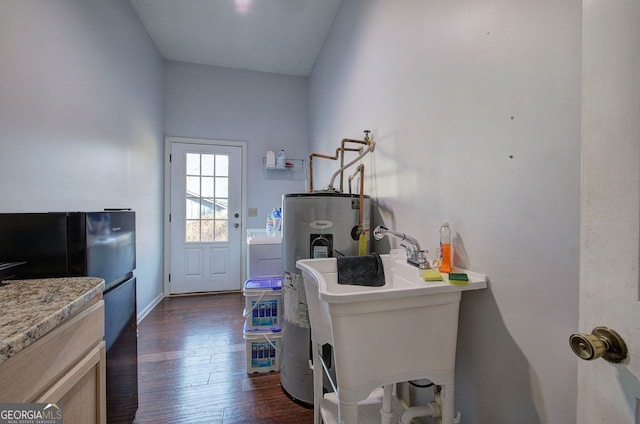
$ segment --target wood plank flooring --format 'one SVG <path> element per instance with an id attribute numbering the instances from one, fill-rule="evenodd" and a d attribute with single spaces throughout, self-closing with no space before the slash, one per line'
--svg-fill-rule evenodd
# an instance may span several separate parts
<path id="1" fill-rule="evenodd" d="M 313 411 L 290 400 L 281 387 L 279 373 L 257 374 L 246 375 L 245 342 L 242 335 L 244 298 L 241 292 L 211 295 L 165 298 L 139 325 L 138 353 L 139 357 L 139 407 L 135 423 L 139 424 L 154 423 L 203 423 L 222 424 L 241 423 L 313 423 Z"/>

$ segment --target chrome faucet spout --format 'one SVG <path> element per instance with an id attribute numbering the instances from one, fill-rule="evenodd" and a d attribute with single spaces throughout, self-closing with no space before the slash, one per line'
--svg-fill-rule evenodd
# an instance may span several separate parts
<path id="1" fill-rule="evenodd" d="M 375 239 L 380 240 L 387 235 L 391 235 L 400 240 L 409 242 L 412 246 L 414 250 L 421 250 L 419 242 L 414 238 L 403 233 L 393 231 L 383 226 L 377 226 L 374 230 L 373 234 Z"/>
<path id="2" fill-rule="evenodd" d="M 426 255 L 427 251 L 421 249 L 419 242 L 414 238 L 406 234 L 390 230 L 383 226 L 378 226 L 373 230 L 373 235 L 376 240 L 380 240 L 386 236 L 390 235 L 398 239 L 402 242 L 407 242 L 400 245 L 405 248 L 407 255 L 407 262 L 420 268 L 428 268 L 429 264 Z"/>

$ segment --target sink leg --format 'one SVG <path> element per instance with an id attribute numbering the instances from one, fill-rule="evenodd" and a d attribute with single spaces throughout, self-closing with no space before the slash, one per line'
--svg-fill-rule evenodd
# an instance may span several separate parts
<path id="1" fill-rule="evenodd" d="M 391 424 L 393 415 L 392 412 L 392 408 L 393 384 L 383 385 L 383 400 L 381 412 L 381 424 Z"/>
<path id="2" fill-rule="evenodd" d="M 322 424 L 321 415 L 321 402 L 323 391 L 323 369 L 319 359 L 321 346 L 320 344 L 313 342 L 312 364 L 313 370 L 313 391 L 314 397 L 313 401 L 314 415 L 314 424 Z"/>
<path id="3" fill-rule="evenodd" d="M 442 408 L 442 424 L 454 424 L 454 384 L 447 384 L 442 386 L 441 396 Z"/>
<path id="4" fill-rule="evenodd" d="M 340 400 L 338 410 L 338 422 L 344 424 L 358 424 L 358 409 L 357 402 L 353 403 L 346 403 Z"/>

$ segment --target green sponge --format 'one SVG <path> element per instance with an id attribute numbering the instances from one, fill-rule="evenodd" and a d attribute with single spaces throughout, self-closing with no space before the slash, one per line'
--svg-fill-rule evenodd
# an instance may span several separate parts
<path id="1" fill-rule="evenodd" d="M 424 281 L 441 281 L 443 280 L 442 276 L 438 270 L 434 269 L 423 269 L 422 272 L 422 277 Z"/>
<path id="2" fill-rule="evenodd" d="M 450 284 L 459 285 L 468 285 L 469 283 L 467 274 L 463 273 L 449 273 L 449 282 Z"/>

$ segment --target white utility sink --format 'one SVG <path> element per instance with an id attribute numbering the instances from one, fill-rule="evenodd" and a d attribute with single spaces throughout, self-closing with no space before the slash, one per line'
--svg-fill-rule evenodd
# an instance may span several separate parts
<path id="1" fill-rule="evenodd" d="M 305 274 L 312 278 L 323 275 L 318 281 L 319 299 L 331 303 L 347 303 L 386 299 L 428 295 L 439 293 L 456 292 L 486 288 L 486 279 L 484 275 L 457 269 L 453 271 L 466 273 L 469 278 L 469 286 L 458 286 L 449 284 L 447 274 L 443 274 L 444 281 L 424 281 L 421 276 L 421 270 L 409 264 L 404 259 L 394 260 L 390 255 L 380 255 L 382 260 L 385 273 L 385 285 L 378 287 L 337 284 L 337 262 L 336 258 L 297 260 L 297 267 Z"/>
<path id="2" fill-rule="evenodd" d="M 405 381 L 426 378 L 443 387 L 442 396 L 443 400 L 442 423 L 453 424 L 453 390 L 459 303 L 462 291 L 487 288 L 485 275 L 462 270 L 469 276 L 469 286 L 450 285 L 444 273 L 445 281 L 423 282 L 420 270 L 401 259 L 381 254 L 385 275 L 385 285 L 378 287 L 337 284 L 337 258 L 297 260 L 297 267 L 302 271 L 311 327 L 312 338 L 317 347 L 327 343 L 333 346 L 339 403 L 339 413 L 347 424 L 357 423 L 357 402 L 365 399 L 377 387 Z M 314 401 L 317 408 L 320 397 L 315 392 L 322 389 L 322 374 L 318 385 L 316 379 L 318 366 L 314 366 Z M 314 364 L 317 357 L 314 350 Z"/>

